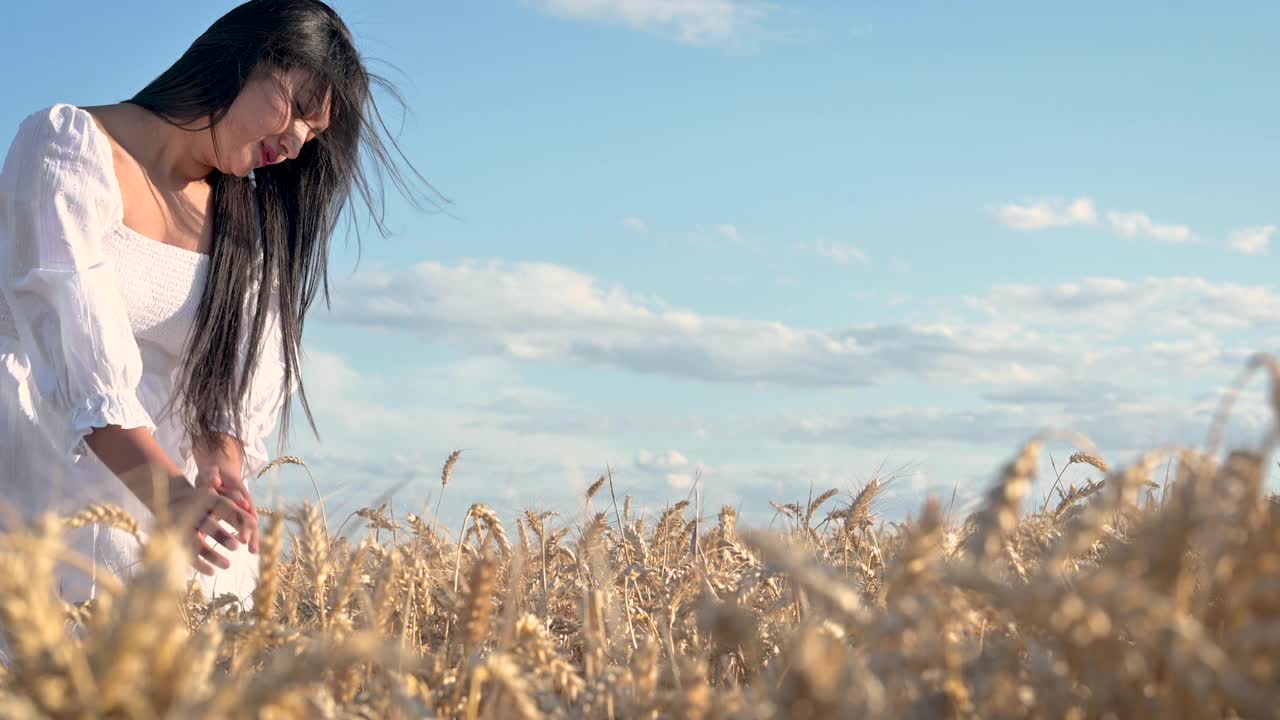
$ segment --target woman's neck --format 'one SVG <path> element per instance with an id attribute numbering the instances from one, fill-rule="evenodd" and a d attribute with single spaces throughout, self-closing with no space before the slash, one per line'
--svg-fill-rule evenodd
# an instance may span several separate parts
<path id="1" fill-rule="evenodd" d="M 205 158 L 211 144 L 208 132 L 195 132 L 176 127 L 145 108 L 128 102 L 102 108 L 110 111 L 119 121 L 111 131 L 117 142 L 145 171 L 151 181 L 159 190 L 181 191 L 193 182 L 203 182 L 214 168 Z"/>

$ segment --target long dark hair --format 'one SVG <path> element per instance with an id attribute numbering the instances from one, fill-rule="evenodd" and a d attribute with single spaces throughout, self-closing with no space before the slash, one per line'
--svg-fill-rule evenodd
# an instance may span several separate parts
<path id="1" fill-rule="evenodd" d="M 261 353 L 270 299 L 277 296 L 284 374 L 279 452 L 288 441 L 291 389 L 295 386 L 312 431 L 320 438 L 300 378 L 300 350 L 305 315 L 321 285 L 329 307 L 328 254 L 330 240 L 354 190 L 360 195 L 384 238 L 382 183 L 374 188 L 361 161 L 372 161 L 380 181 L 383 170 L 416 208 L 422 205 L 393 162 L 388 146 L 413 170 L 391 137 L 385 143 L 376 130 L 388 130 L 370 90 L 378 86 L 404 107 L 403 99 L 389 81 L 368 71 L 350 32 L 334 10 L 319 0 L 248 0 L 214 22 L 173 65 L 126 102 L 133 103 L 186 130 L 213 132 L 256 68 L 305 71 L 319 99 L 327 88 L 332 94 L 329 128 L 303 147 L 298 158 L 254 171 L 256 182 L 214 171 L 207 179 L 213 190 L 213 240 L 208 275 L 171 402 L 181 403 L 181 422 L 194 439 L 229 426 L 237 437 L 244 438 L 241 416 Z M 246 329 L 244 312 L 252 299 L 254 311 Z M 415 169 L 413 175 L 430 187 Z"/>

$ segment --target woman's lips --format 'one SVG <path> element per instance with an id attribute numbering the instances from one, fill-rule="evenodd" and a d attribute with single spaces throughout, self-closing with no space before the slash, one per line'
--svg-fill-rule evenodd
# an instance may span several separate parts
<path id="1" fill-rule="evenodd" d="M 262 166 L 273 164 L 275 157 L 269 148 L 262 143 L 260 143 L 260 149 L 262 160 Z"/>

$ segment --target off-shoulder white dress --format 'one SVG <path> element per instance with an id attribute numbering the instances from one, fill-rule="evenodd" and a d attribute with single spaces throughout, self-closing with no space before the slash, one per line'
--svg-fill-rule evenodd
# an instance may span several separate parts
<path id="1" fill-rule="evenodd" d="M 19 126 L 0 171 L 0 529 L 15 516 L 29 521 L 48 511 L 66 515 L 93 503 L 114 503 L 132 513 L 146 530 L 155 518 L 83 442 L 93 427 L 147 428 L 189 479 L 197 477 L 190 438 L 174 414 L 159 414 L 175 390 L 176 375 L 209 270 L 210 256 L 155 241 L 124 226 L 121 193 L 115 176 L 110 142 L 87 111 L 68 104 L 57 104 L 29 115 Z M 267 437 L 273 432 L 284 395 L 278 328 L 274 312 L 243 419 L 247 482 L 268 462 Z M 126 579 L 138 560 L 140 547 L 130 534 L 101 524 L 68 533 L 69 546 L 94 562 L 93 574 L 61 565 L 57 589 L 66 601 L 81 601 L 95 595 L 97 574 L 108 571 Z M 257 581 L 257 558 L 243 546 L 231 555 L 232 567 L 208 577 L 191 570 L 209 597 L 226 592 L 247 598 Z"/>

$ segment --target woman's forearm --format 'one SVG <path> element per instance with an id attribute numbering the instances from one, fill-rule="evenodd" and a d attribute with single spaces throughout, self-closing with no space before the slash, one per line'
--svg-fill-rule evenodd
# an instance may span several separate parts
<path id="1" fill-rule="evenodd" d="M 113 425 L 94 429 L 86 438 L 87 445 L 103 462 L 152 512 L 160 523 L 183 525 L 199 570 L 206 574 L 214 574 L 214 568 L 228 569 L 231 561 L 216 548 L 206 544 L 206 539 L 229 551 L 237 550 L 242 538 L 255 538 L 258 520 L 209 487 L 196 487 L 183 473 L 146 428 L 125 428 Z M 228 532 L 226 525 L 234 529 Z"/>
<path id="2" fill-rule="evenodd" d="M 190 485 L 182 470 L 176 465 L 146 428 L 123 428 L 117 425 L 95 428 L 84 440 L 95 454 L 125 485 L 136 496 L 149 508 L 155 511 L 168 499 L 158 493 L 171 494 L 175 488 L 181 488 L 176 483 Z"/>
<path id="3" fill-rule="evenodd" d="M 210 434 L 193 437 L 192 452 L 198 465 L 203 466 L 222 456 L 235 458 L 242 464 L 244 455 L 243 446 L 236 437 L 227 433 L 215 432 Z"/>

